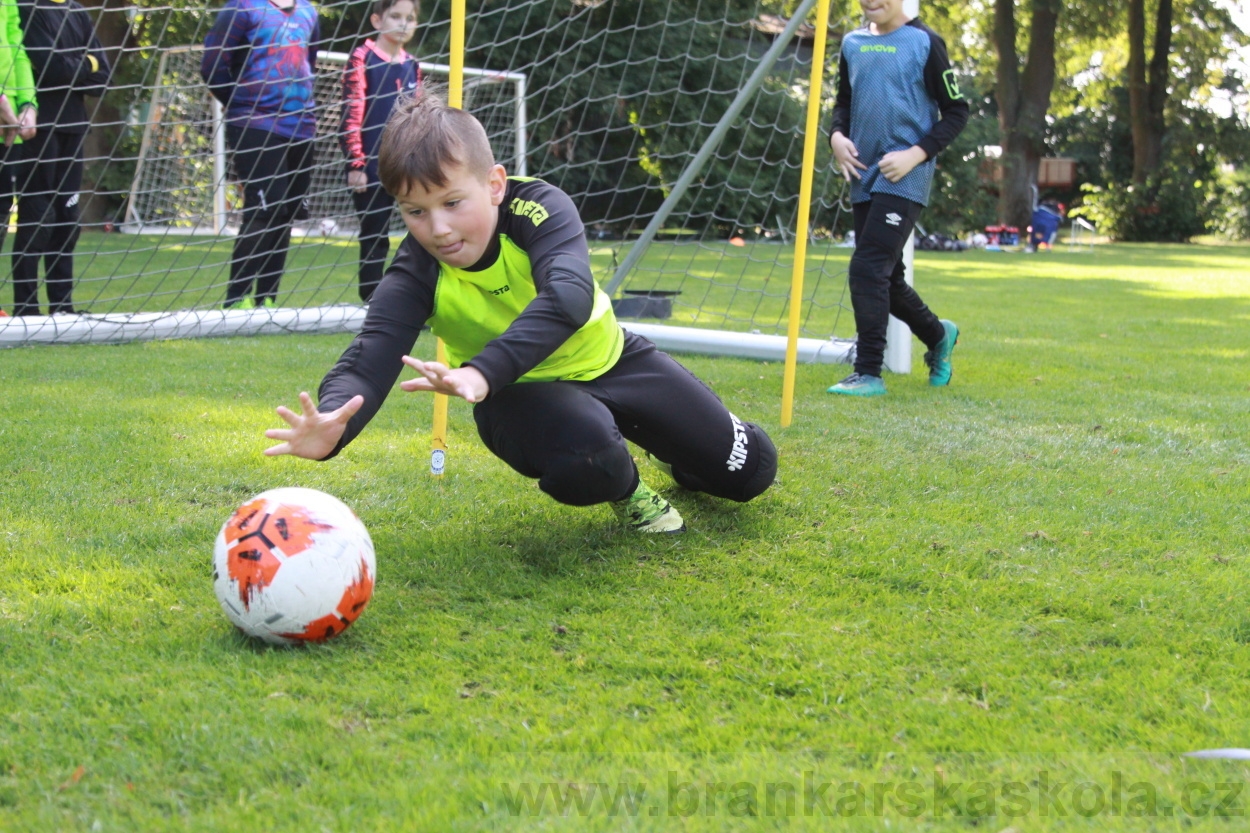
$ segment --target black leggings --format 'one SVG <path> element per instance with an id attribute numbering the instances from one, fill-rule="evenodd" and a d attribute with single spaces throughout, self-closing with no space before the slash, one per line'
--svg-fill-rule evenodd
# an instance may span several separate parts
<path id="1" fill-rule="evenodd" d="M 911 328 L 912 332 L 932 350 L 946 334 L 937 316 L 931 312 L 917 293 L 906 283 L 902 252 L 923 206 L 907 199 L 885 194 L 875 194 L 870 201 L 853 205 L 855 248 L 848 269 L 848 279 L 857 332 L 855 372 L 880 377 L 883 362 L 889 316 L 893 315 Z"/>
<path id="2" fill-rule="evenodd" d="M 235 171 L 244 188 L 243 220 L 234 248 L 226 304 L 231 307 L 250 292 L 255 283 L 255 301 L 275 300 L 283 272 L 291 236 L 291 225 L 310 187 L 314 141 L 293 139 L 263 130 L 227 125 L 226 138 L 232 149 Z"/>
<path id="3" fill-rule="evenodd" d="M 358 241 L 360 245 L 359 294 L 363 302 L 368 302 L 382 277 L 385 263 L 389 250 L 389 228 L 395 200 L 376 182 L 370 182 L 366 191 L 352 194 L 359 221 Z"/>
<path id="4" fill-rule="evenodd" d="M 674 479 L 683 487 L 743 503 L 759 495 L 773 482 L 777 466 L 776 449 L 762 429 L 731 414 L 718 397 L 688 370 L 641 337 L 626 333 L 625 351 L 613 369 L 593 381 L 517 383 L 507 386 L 473 408 L 480 437 L 489 449 L 520 474 L 538 480 L 540 488 L 560 503 L 581 506 L 624 499 L 638 487 L 639 475 L 625 442 L 630 440 L 672 466 Z"/>
<path id="5" fill-rule="evenodd" d="M 12 255 L 15 315 L 38 315 L 40 311 L 38 296 L 38 270 L 42 259 L 50 314 L 75 312 L 72 301 L 74 281 L 73 256 L 79 237 L 79 203 L 83 174 L 82 147 L 84 135 L 41 128 L 32 139 L 24 141 L 20 148 L 21 162 L 16 169 L 16 186 L 18 194 L 18 220 Z"/>

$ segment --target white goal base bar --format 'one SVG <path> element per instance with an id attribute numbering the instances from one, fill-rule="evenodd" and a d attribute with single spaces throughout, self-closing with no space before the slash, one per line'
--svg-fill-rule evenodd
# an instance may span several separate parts
<path id="1" fill-rule="evenodd" d="M 192 310 L 171 312 L 99 315 L 81 314 L 0 318 L 0 348 L 37 344 L 114 343 L 185 338 L 296 333 L 360 332 L 365 318 L 365 308 L 352 305 L 337 305 L 311 308 L 284 308 L 241 310 Z M 646 338 L 665 351 L 783 362 L 788 341 L 784 336 L 753 333 L 739 333 L 683 327 L 625 322 L 621 326 Z M 798 362 L 810 364 L 845 364 L 854 362 L 855 340 L 799 338 L 798 343 Z"/>
<path id="2" fill-rule="evenodd" d="M 243 310 L 191 310 L 157 313 L 111 314 L 107 315 L 73 314 L 9 317 L 0 319 L 0 348 L 32 344 L 110 343 L 221 336 L 247 336 L 264 334 L 358 332 L 364 319 L 364 309 L 350 304 L 310 308 L 282 308 Z"/>
<path id="3" fill-rule="evenodd" d="M 659 348 L 669 352 L 775 361 L 784 361 L 787 347 L 786 336 L 754 333 L 743 333 L 663 325 L 622 322 L 624 328 L 648 339 Z M 798 343 L 798 362 L 808 364 L 844 364 L 853 362 L 855 353 L 855 341 L 851 339 L 828 339 L 799 338 Z"/>

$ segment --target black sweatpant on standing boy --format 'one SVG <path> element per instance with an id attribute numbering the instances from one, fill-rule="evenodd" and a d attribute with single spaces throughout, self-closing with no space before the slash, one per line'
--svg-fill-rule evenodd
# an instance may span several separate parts
<path id="1" fill-rule="evenodd" d="M 389 236 L 390 223 L 394 210 L 394 200 L 377 182 L 370 182 L 365 191 L 352 194 L 359 221 L 358 239 L 360 247 L 359 294 L 363 302 L 368 303 L 382 278 L 390 245 Z"/>
<path id="2" fill-rule="evenodd" d="M 880 377 L 883 365 L 887 326 L 890 314 L 904 322 L 929 349 L 933 349 L 946 335 L 939 319 L 905 280 L 905 267 L 902 261 L 903 249 L 924 206 L 905 198 L 877 193 L 870 200 L 852 205 L 856 246 L 848 268 L 848 282 L 851 295 L 857 332 L 855 372 Z"/>
<path id="3" fill-rule="evenodd" d="M 289 138 L 270 131 L 226 125 L 226 138 L 233 151 L 234 168 L 244 187 L 243 222 L 235 242 L 225 306 L 234 306 L 254 288 L 257 306 L 267 300 L 276 301 L 290 243 L 292 223 L 311 185 L 314 141 Z"/>
<path id="4" fill-rule="evenodd" d="M 73 255 L 80 233 L 79 206 L 83 177 L 82 146 L 86 133 L 41 128 L 32 139 L 24 141 L 20 148 L 21 163 L 17 166 L 15 178 L 18 195 L 17 227 L 12 254 L 12 269 L 14 289 L 14 315 L 39 315 L 38 284 L 39 267 L 42 260 L 50 314 L 75 313 L 72 298 L 74 283 Z"/>

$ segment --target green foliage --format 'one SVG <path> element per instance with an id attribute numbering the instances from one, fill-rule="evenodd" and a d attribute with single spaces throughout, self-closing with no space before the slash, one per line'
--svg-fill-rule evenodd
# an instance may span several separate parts
<path id="1" fill-rule="evenodd" d="M 1245 167 L 1235 168 L 1230 167 L 1225 170 L 1221 170 L 1217 182 L 1217 207 L 1211 221 L 1212 228 L 1227 238 L 1234 240 L 1250 240 L 1250 169 Z"/>
<path id="2" fill-rule="evenodd" d="M 1207 182 L 1167 173 L 1140 184 L 1121 185 L 1113 183 L 1105 187 L 1082 185 L 1083 204 L 1069 213 L 1075 216 L 1082 216 L 1094 222 L 1101 233 L 1124 242 L 1184 242 L 1206 231 L 1210 213 Z"/>
<path id="3" fill-rule="evenodd" d="M 938 231 L 957 238 L 982 229 L 996 221 L 997 197 L 989 177 L 991 170 L 984 152 L 986 145 L 998 145 L 998 123 L 993 100 L 990 96 L 976 95 L 967 91 L 971 112 L 969 122 L 963 131 L 938 158 L 929 205 L 921 217 L 921 224 L 930 232 Z"/>
<path id="4" fill-rule="evenodd" d="M 466 63 L 476 66 L 527 71 L 527 86 L 542 96 L 529 105 L 530 166 L 574 197 L 587 224 L 626 225 L 654 212 L 756 65 L 769 43 L 749 22 L 768 6 L 745 0 L 716 5 L 717 20 L 695 0 L 666 4 L 661 22 L 656 19 L 657 8 L 640 0 L 577 4 L 492 0 L 482 5 L 467 36 Z M 802 144 L 788 141 L 802 121 L 804 101 L 791 94 L 783 73 L 760 92 L 722 145 L 679 211 L 695 212 L 690 224 L 696 229 L 773 221 L 766 214 L 778 195 L 792 200 L 797 193 Z M 765 134 L 775 128 L 786 142 Z M 748 118 L 751 125 L 747 142 L 742 139 Z"/>

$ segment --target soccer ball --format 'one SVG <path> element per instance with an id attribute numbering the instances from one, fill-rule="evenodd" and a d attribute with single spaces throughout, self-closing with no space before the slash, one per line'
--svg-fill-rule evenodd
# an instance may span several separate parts
<path id="1" fill-rule="evenodd" d="M 337 222 L 332 218 L 325 218 L 320 221 L 320 229 L 323 236 L 327 237 L 335 235 L 339 229 Z"/>
<path id="2" fill-rule="evenodd" d="M 361 615 L 372 594 L 375 574 L 375 553 L 367 530 L 350 508 L 334 497 L 314 489 L 289 487 L 265 491 L 240 506 L 221 528 L 216 540 L 214 558 L 214 589 L 226 615 L 243 633 L 277 645 L 326 641 L 342 632 Z"/>

